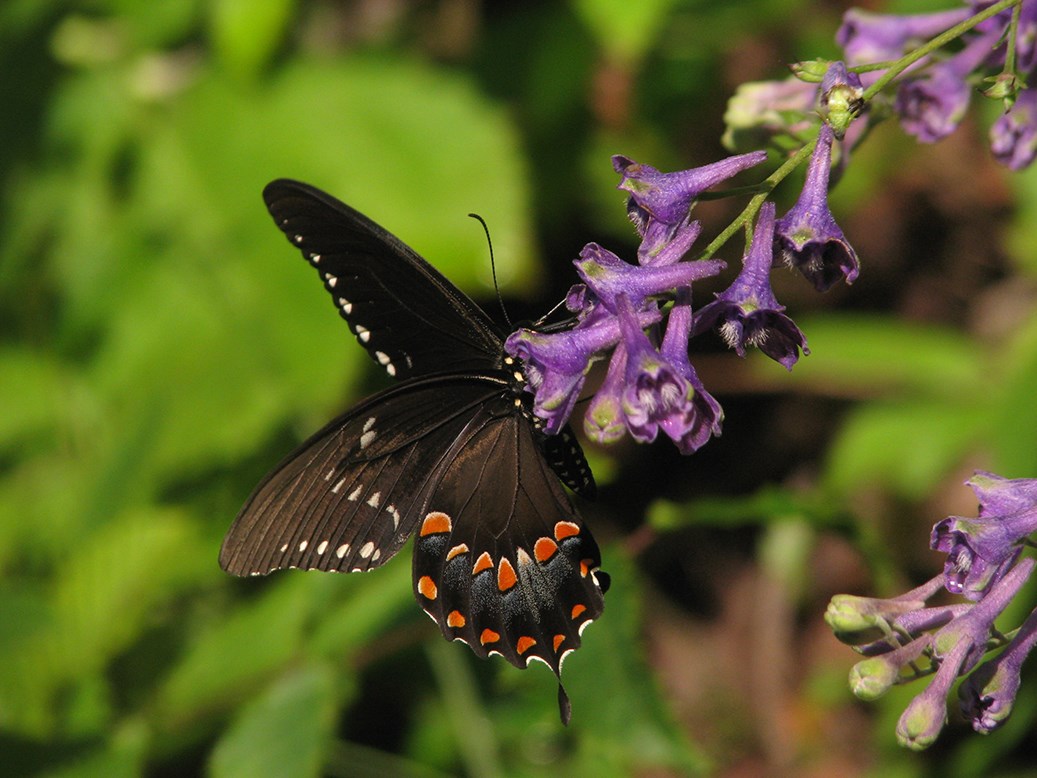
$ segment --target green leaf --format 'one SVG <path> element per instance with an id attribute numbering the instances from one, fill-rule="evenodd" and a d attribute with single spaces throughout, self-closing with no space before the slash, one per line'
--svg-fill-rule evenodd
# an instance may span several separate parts
<path id="1" fill-rule="evenodd" d="M 210 4 L 210 30 L 218 56 L 230 71 L 239 76 L 253 78 L 271 58 L 277 45 L 283 37 L 290 21 L 296 4 L 295 0 L 217 0 Z"/>
<path id="2" fill-rule="evenodd" d="M 293 657 L 300 647 L 303 625 L 316 604 L 315 590 L 322 586 L 322 576 L 288 573 L 275 578 L 255 601 L 238 607 L 230 613 L 214 613 L 210 621 L 195 626 L 187 652 L 162 685 L 158 695 L 156 711 L 161 726 L 174 731 L 180 725 L 213 710 L 219 711 L 231 706 Z"/>
<path id="3" fill-rule="evenodd" d="M 331 748 L 337 704 L 336 677 L 330 668 L 322 664 L 309 664 L 292 670 L 280 677 L 262 694 L 245 706 L 218 742 L 211 758 L 210 769 L 213 778 L 256 778 L 288 776 L 318 776 L 323 774 L 321 768 Z"/>
<path id="4" fill-rule="evenodd" d="M 640 0 L 634 3 L 627 0 L 574 0 L 574 8 L 598 40 L 599 46 L 621 61 L 633 64 L 645 57 L 675 4 L 675 0 Z"/>
<path id="5" fill-rule="evenodd" d="M 868 487 L 879 487 L 910 500 L 921 500 L 963 456 L 988 424 L 989 415 L 985 410 L 966 403 L 927 401 L 907 401 L 898 403 L 871 403 L 860 407 L 851 413 L 829 453 L 824 480 L 826 488 L 844 496 Z"/>

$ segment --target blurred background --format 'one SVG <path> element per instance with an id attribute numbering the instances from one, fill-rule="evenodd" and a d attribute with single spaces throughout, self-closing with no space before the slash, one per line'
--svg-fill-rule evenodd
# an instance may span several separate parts
<path id="1" fill-rule="evenodd" d="M 727 411 L 723 436 L 685 459 L 668 443 L 589 450 L 601 497 L 581 506 L 613 579 L 605 613 L 564 668 L 574 713 L 569 729 L 559 727 L 553 676 L 538 667 L 526 673 L 447 643 L 411 598 L 409 550 L 368 577 L 289 572 L 235 581 L 216 565 L 220 540 L 252 487 L 285 453 L 324 422 L 387 381 L 355 344 L 314 275 L 266 216 L 259 192 L 273 177 L 297 177 L 335 194 L 404 239 L 497 316 L 484 235 L 466 213 L 478 211 L 490 225 L 503 292 L 513 320 L 543 315 L 575 280 L 570 261 L 592 240 L 632 260 L 637 243 L 608 157 L 618 152 L 668 171 L 719 160 L 725 103 L 740 82 L 785 77 L 784 62 L 838 54 L 832 38 L 848 2 L 840 0 L 578 0 L 503 4 L 468 0 L 6 0 L 0 8 L 0 774 L 23 776 L 163 776 L 926 775 L 1033 774 L 1035 687 L 1024 688 L 1011 723 L 989 739 L 976 736 L 956 717 L 931 751 L 915 756 L 897 747 L 892 727 L 915 687 L 868 705 L 854 701 L 845 680 L 856 655 L 833 639 L 821 617 L 836 592 L 895 595 L 937 573 L 943 560 L 927 548 L 930 525 L 948 514 L 975 515 L 974 495 L 961 483 L 978 467 L 1012 477 L 1037 476 L 1037 295 L 1037 170 L 1010 176 L 991 161 L 984 137 L 998 106 L 985 104 L 945 143 L 919 148 L 894 125 L 882 126 L 857 153 L 831 202 L 863 265 L 859 282 L 818 296 L 802 277 L 777 272 L 776 293 L 808 337 L 812 352 L 790 374 L 757 353 L 741 361 L 708 336 L 695 341 L 698 374 Z M 727 224 L 744 203 L 725 199 L 698 206 L 707 238 Z M 949 2 L 866 3 L 874 9 L 922 11 L 949 7 Z M 695 291 L 704 300 L 730 282 L 732 270 Z M 780 214 L 799 194 L 793 180 L 776 193 Z M 733 241 L 720 254 L 736 270 L 742 247 Z"/>

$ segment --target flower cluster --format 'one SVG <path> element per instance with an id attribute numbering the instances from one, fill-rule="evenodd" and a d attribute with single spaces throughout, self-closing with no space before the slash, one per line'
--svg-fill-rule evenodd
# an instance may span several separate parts
<path id="1" fill-rule="evenodd" d="M 1020 557 L 1024 545 L 1037 529 L 1037 479 L 1007 479 L 981 471 L 967 482 L 980 502 L 977 518 L 949 517 L 934 525 L 930 547 L 947 554 L 944 572 L 916 589 L 889 600 L 837 594 L 831 601 L 825 618 L 839 639 L 852 645 L 866 658 L 853 667 L 849 681 L 856 696 L 875 700 L 893 685 L 931 674 L 930 684 L 910 702 L 898 722 L 897 737 L 903 745 L 920 751 L 935 741 L 947 718 L 946 697 L 957 678 L 972 672 L 959 688 L 961 710 L 977 732 L 989 733 L 1001 726 L 1010 715 L 1019 686 L 1022 664 L 1037 642 L 1037 610 L 1032 612 L 1014 634 L 1004 635 L 995 628 L 994 621 L 1012 601 L 1033 571 L 1035 559 Z M 941 589 L 965 597 L 965 602 L 927 607 L 927 602 Z M 990 650 L 1004 647 L 999 656 L 980 664 Z"/>
<path id="2" fill-rule="evenodd" d="M 640 442 L 652 442 L 662 431 L 687 455 L 721 433 L 722 409 L 701 382 L 687 355 L 689 339 L 713 328 L 740 357 L 753 345 L 790 371 L 801 354 L 808 354 L 807 340 L 774 296 L 769 279 L 772 268 L 783 263 L 799 271 L 822 292 L 842 279 L 851 284 L 860 271 L 857 257 L 826 205 L 836 131 L 823 122 L 811 154 L 804 187 L 797 204 L 778 220 L 773 203 L 761 201 L 755 226 L 742 260 L 742 269 L 730 286 L 701 308 L 693 311 L 691 286 L 724 270 L 724 262 L 710 258 L 684 260 L 701 232 L 701 224 L 690 217 L 693 206 L 705 191 L 766 160 L 763 150 L 741 154 L 699 168 L 667 173 L 617 154 L 611 161 L 621 178 L 618 188 L 628 193 L 627 212 L 641 239 L 634 265 L 594 242 L 586 245 L 574 263 L 581 282 L 571 289 L 565 301 L 576 322 L 570 329 L 550 334 L 522 328 L 508 337 L 505 350 L 525 363 L 528 388 L 535 396 L 534 408 L 548 434 L 559 432 L 569 418 L 594 360 L 608 358 L 607 374 L 583 416 L 586 435 L 599 443 L 613 443 L 628 434 Z M 833 95 L 844 88 L 848 75 L 839 63 L 826 91 Z"/>
<path id="3" fill-rule="evenodd" d="M 942 12 L 911 15 L 878 14 L 856 9 L 848 10 L 835 37 L 849 66 L 859 73 L 863 87 L 876 87 L 868 102 L 881 105 L 883 110 L 871 110 L 872 117 L 895 114 L 905 131 L 927 144 L 953 133 L 965 116 L 978 83 L 987 82 L 983 95 L 1003 101 L 1004 113 L 990 128 L 990 147 L 996 159 L 1015 171 L 1029 166 L 1037 156 L 1037 0 L 1024 0 L 1014 5 L 976 0 L 965 0 L 960 8 Z M 765 82 L 743 85 L 732 100 L 725 119 L 729 127 L 724 139 L 729 148 L 740 148 L 747 139 L 798 138 L 813 109 L 826 110 L 818 104 L 818 89 L 811 62 L 793 68 L 797 76 L 782 82 Z M 937 47 L 918 58 L 904 56 L 960 24 L 965 26 L 957 37 L 961 45 L 952 51 Z M 867 123 L 860 121 L 847 141 L 847 151 L 865 134 Z M 882 91 L 890 83 L 896 90 L 887 98 Z"/>

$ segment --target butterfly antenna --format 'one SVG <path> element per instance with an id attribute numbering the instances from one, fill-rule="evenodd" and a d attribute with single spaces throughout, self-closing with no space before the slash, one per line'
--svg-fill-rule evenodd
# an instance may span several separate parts
<path id="1" fill-rule="evenodd" d="M 497 278 L 492 242 L 489 230 L 485 220 L 478 214 L 469 212 L 468 216 L 475 219 L 482 225 L 487 241 L 490 257 L 492 278 L 499 306 L 501 310 L 509 331 L 514 328 L 504 304 Z"/>

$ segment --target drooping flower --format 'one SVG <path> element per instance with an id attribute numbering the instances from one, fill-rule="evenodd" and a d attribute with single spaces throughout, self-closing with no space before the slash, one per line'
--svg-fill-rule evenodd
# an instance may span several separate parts
<path id="1" fill-rule="evenodd" d="M 841 140 L 852 122 L 862 109 L 862 97 L 864 89 L 859 75 L 848 70 L 842 61 L 830 62 L 821 82 L 819 103 L 827 124 L 832 127 L 835 137 Z"/>
<path id="2" fill-rule="evenodd" d="M 1011 110 L 1000 117 L 992 126 L 990 132 L 991 151 L 996 159 L 1013 171 L 1019 171 L 1029 166 L 1037 156 L 1037 88 L 1029 88 L 1019 92 Z"/>
<path id="3" fill-rule="evenodd" d="M 818 95 L 818 84 L 805 82 L 794 76 L 781 80 L 753 82 L 740 85 L 728 102 L 724 116 L 725 130 L 722 141 L 726 149 L 733 151 L 764 146 L 778 135 L 788 135 L 794 138 L 810 129 L 816 119 L 812 114 Z"/>
<path id="4" fill-rule="evenodd" d="M 973 491 L 979 502 L 979 516 L 983 517 L 1004 515 L 1037 507 L 1037 479 L 1010 479 L 985 471 L 977 471 L 966 483 Z"/>
<path id="5" fill-rule="evenodd" d="M 843 48 L 848 62 L 855 65 L 875 63 L 898 59 L 909 49 L 932 38 L 968 18 L 972 11 L 966 8 L 927 14 L 906 15 L 876 14 L 854 8 L 844 13 L 843 22 L 836 34 L 836 42 Z"/>
<path id="6" fill-rule="evenodd" d="M 842 278 L 850 285 L 859 275 L 859 263 L 856 253 L 835 221 L 827 202 L 829 176 L 834 132 L 827 124 L 822 124 L 817 143 L 809 164 L 803 189 L 797 202 L 775 225 L 775 249 L 790 267 L 799 269 L 814 285 L 818 291 L 826 291 Z"/>
<path id="7" fill-rule="evenodd" d="M 694 200 L 708 189 L 765 160 L 767 152 L 758 151 L 730 157 L 698 168 L 668 173 L 663 173 L 650 165 L 638 163 L 622 155 L 612 156 L 613 168 L 623 177 L 617 188 L 629 192 L 628 214 L 641 235 L 645 236 L 653 221 L 674 228 L 686 220 Z"/>
<path id="8" fill-rule="evenodd" d="M 647 298 L 668 292 L 680 286 L 690 285 L 694 281 L 715 275 L 725 268 L 725 263 L 719 260 L 705 260 L 657 265 L 632 265 L 596 243 L 590 243 L 585 246 L 574 263 L 581 278 L 587 286 L 609 311 L 617 312 L 616 296 L 623 293 L 635 309 L 639 309 Z"/>
<path id="9" fill-rule="evenodd" d="M 716 295 L 716 299 L 702 308 L 695 319 L 694 332 L 699 333 L 715 325 L 728 345 L 744 358 L 746 346 L 754 346 L 790 370 L 799 357 L 800 350 L 809 355 L 805 337 L 792 320 L 783 313 L 786 308 L 778 303 L 771 288 L 770 271 L 773 264 L 775 206 L 768 201 L 761 209 L 749 250 L 743 258 L 743 270 L 728 289 Z"/>
<path id="10" fill-rule="evenodd" d="M 688 252 L 701 231 L 701 223 L 686 218 L 676 225 L 664 224 L 651 219 L 647 225 L 637 252 L 639 264 L 646 266 L 659 266 L 673 264 L 680 261 Z"/>
<path id="11" fill-rule="evenodd" d="M 972 518 L 949 517 L 937 523 L 932 530 L 931 547 L 948 555 L 945 564 L 946 588 L 953 593 L 959 593 L 972 600 L 980 599 L 988 589 L 1000 579 L 1016 561 L 1021 550 L 1021 541 L 1037 529 L 1037 507 L 1010 514 Z"/>
<path id="12" fill-rule="evenodd" d="M 632 306 L 623 294 L 618 297 L 619 316 L 626 355 L 625 378 L 622 396 L 622 407 L 628 430 L 635 439 L 644 442 L 653 442 L 660 429 L 672 439 L 683 453 L 690 453 L 719 431 L 719 406 L 700 386 L 696 387 L 688 375 L 695 376 L 686 355 L 688 330 L 684 330 L 683 363 L 674 364 L 659 350 L 653 346 L 635 317 Z M 672 310 L 668 327 L 684 328 L 680 311 L 675 325 Z"/>
<path id="13" fill-rule="evenodd" d="M 959 688 L 959 699 L 962 712 L 971 722 L 976 732 L 988 734 L 1001 727 L 1008 719 L 1013 709 L 1015 698 L 1020 687 L 1022 665 L 1037 643 L 1037 609 L 1028 616 L 1011 642 L 1003 652 L 974 671 Z"/>
<path id="14" fill-rule="evenodd" d="M 931 745 L 938 735 L 946 719 L 946 697 L 959 674 L 967 672 L 979 662 L 986 652 L 986 645 L 997 617 L 1012 600 L 1033 571 L 1034 559 L 1025 559 L 996 584 L 984 598 L 966 613 L 940 629 L 932 637 L 933 662 L 939 666 L 928 687 L 915 697 L 902 714 L 897 726 L 897 736 L 902 745 L 915 750 L 921 750 Z"/>
<path id="15" fill-rule="evenodd" d="M 621 340 L 616 346 L 611 357 L 605 379 L 590 402 L 584 415 L 584 430 L 588 437 L 598 443 L 605 445 L 615 443 L 626 434 L 626 418 L 623 409 L 622 397 L 624 386 L 627 358 L 625 345 Z"/>
<path id="16" fill-rule="evenodd" d="M 924 143 L 932 143 L 947 136 L 959 125 L 967 110 L 973 89 L 965 78 L 989 57 L 1001 34 L 1001 29 L 994 29 L 971 40 L 963 50 L 946 60 L 930 67 L 923 75 L 905 82 L 899 87 L 895 103 L 895 110 L 905 131 Z"/>

